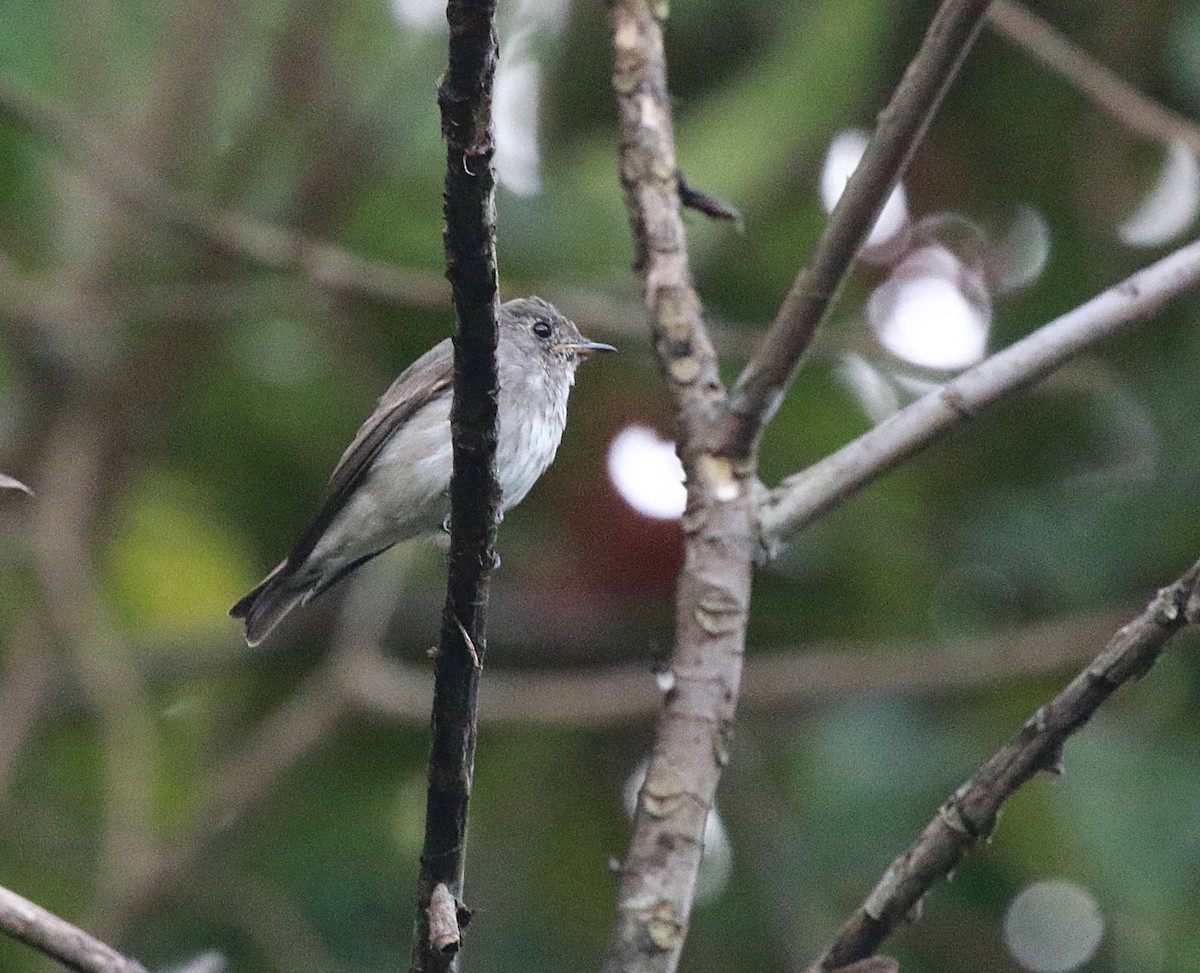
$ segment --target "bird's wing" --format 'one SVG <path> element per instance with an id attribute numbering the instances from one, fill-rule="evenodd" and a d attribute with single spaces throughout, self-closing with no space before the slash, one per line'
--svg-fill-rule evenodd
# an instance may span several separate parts
<path id="1" fill-rule="evenodd" d="M 401 374 L 380 398 L 375 410 L 361 426 L 330 477 L 317 512 L 298 538 L 287 558 L 287 567 L 292 570 L 298 569 L 313 551 L 328 528 L 366 477 L 378 455 L 395 432 L 423 407 L 448 390 L 452 382 L 453 352 L 450 339 L 445 339 L 420 357 Z"/>

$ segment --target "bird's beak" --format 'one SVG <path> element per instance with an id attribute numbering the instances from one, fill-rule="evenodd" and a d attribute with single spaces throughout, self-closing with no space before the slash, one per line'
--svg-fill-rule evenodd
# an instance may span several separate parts
<path id="1" fill-rule="evenodd" d="M 572 342 L 560 344 L 558 349 L 573 351 L 581 357 L 585 358 L 598 351 L 611 352 L 617 352 L 616 348 L 609 344 L 588 340 L 584 340 L 580 342 Z"/>

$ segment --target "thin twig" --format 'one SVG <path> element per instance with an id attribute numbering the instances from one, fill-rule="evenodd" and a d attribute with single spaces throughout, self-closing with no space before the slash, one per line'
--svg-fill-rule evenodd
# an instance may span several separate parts
<path id="1" fill-rule="evenodd" d="M 499 52 L 495 26 L 495 0 L 448 0 L 449 35 L 448 66 L 437 91 L 447 155 L 444 199 L 446 263 L 457 317 L 451 421 L 453 448 L 447 594 L 434 670 L 434 693 L 424 841 L 417 886 L 415 927 L 411 958 L 412 973 L 457 969 L 457 957 L 431 941 L 428 909 L 435 889 L 443 884 L 457 902 L 463 899 L 468 811 L 477 735 L 477 695 L 486 642 L 490 574 L 496 561 L 494 549 L 500 494 L 496 468 L 498 417 L 498 292 L 495 234 L 495 173 L 493 167 L 492 87 Z"/>
<path id="2" fill-rule="evenodd" d="M 988 14 L 988 25 L 1055 75 L 1060 77 L 1129 130 L 1166 145 L 1181 142 L 1196 155 L 1200 155 L 1200 126 L 1138 90 L 1105 65 L 1101 63 L 1039 16 L 1015 0 L 995 0 Z"/>
<path id="3" fill-rule="evenodd" d="M 146 973 L 145 968 L 139 963 L 124 956 L 111 947 L 75 926 L 7 889 L 0 886 L 0 929 L 17 940 L 36 949 L 77 973 Z"/>
<path id="4" fill-rule="evenodd" d="M 740 459 L 752 454 L 764 427 L 779 405 L 787 387 L 888 198 L 907 166 L 980 29 L 990 0 L 943 0 L 920 47 L 880 117 L 873 137 L 824 228 L 806 267 L 796 278 L 765 337 L 731 391 L 730 418 L 723 447 L 726 454 Z"/>
<path id="5" fill-rule="evenodd" d="M 1141 613 L 1111 637 L 1103 652 L 1047 704 L 1039 708 L 1013 737 L 948 798 L 914 844 L 888 867 L 882 878 L 824 955 L 810 967 L 810 973 L 835 970 L 871 954 L 897 926 L 905 920 L 933 885 L 950 873 L 966 853 L 991 834 L 1000 808 L 1011 795 L 1040 771 L 1059 774 L 1063 743 L 1088 722 L 1099 706 L 1123 684 L 1144 675 L 1156 662 L 1169 639 L 1187 624 L 1200 621 L 1200 565 L 1199 561 L 1175 582 L 1160 591 Z"/>
<path id="6" fill-rule="evenodd" d="M 785 539 L 890 469 L 1007 394 L 1030 385 L 1101 340 L 1155 315 L 1163 305 L 1200 282 L 1200 242 L 1194 242 L 1141 270 L 1087 302 L 1070 311 L 884 420 L 877 426 L 810 467 L 788 478 L 765 496 L 761 516 L 762 532 L 769 539 Z"/>
<path id="7" fill-rule="evenodd" d="M 4 802 L 12 769 L 46 705 L 53 680 L 53 666 L 47 644 L 48 637 L 38 611 L 30 610 L 16 621 L 9 633 L 6 657 L 0 669 L 0 725 L 0 806 Z"/>
<path id="8" fill-rule="evenodd" d="M 741 212 L 728 202 L 713 196 L 688 184 L 682 172 L 678 172 L 677 177 L 679 198 L 682 206 L 700 213 L 713 220 L 733 223 L 738 232 L 744 231 L 744 218 Z"/>

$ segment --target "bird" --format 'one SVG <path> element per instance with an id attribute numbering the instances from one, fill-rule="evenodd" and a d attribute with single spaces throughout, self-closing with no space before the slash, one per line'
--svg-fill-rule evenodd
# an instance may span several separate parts
<path id="1" fill-rule="evenodd" d="M 243 620 L 247 646 L 259 645 L 291 610 L 310 601 L 395 544 L 436 532 L 448 519 L 452 452 L 450 420 L 454 349 L 448 337 L 419 357 L 386 390 L 337 463 L 314 514 L 283 561 L 229 610 L 230 616 Z M 575 324 L 548 302 L 533 296 L 504 302 L 498 312 L 498 436 L 496 460 L 501 515 L 521 501 L 554 460 L 565 426 L 568 395 L 579 363 L 596 351 L 616 351 L 613 346 L 584 338 Z"/>

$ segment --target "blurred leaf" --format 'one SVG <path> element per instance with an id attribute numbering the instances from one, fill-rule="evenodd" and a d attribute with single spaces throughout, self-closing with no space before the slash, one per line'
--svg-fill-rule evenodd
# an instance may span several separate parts
<path id="1" fill-rule="evenodd" d="M 222 631 L 229 626 L 226 615 L 230 602 L 257 580 L 250 572 L 252 561 L 241 542 L 211 512 L 199 487 L 168 471 L 160 470 L 141 478 L 126 495 L 106 560 L 105 571 L 118 614 L 134 632 L 161 635 Z"/>

